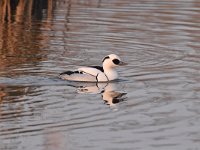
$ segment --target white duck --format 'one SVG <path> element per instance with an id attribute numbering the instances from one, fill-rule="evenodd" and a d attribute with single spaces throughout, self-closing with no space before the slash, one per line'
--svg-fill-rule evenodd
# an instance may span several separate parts
<path id="1" fill-rule="evenodd" d="M 103 65 L 101 66 L 91 66 L 78 68 L 77 70 L 71 71 L 67 71 L 60 74 L 60 78 L 65 80 L 74 81 L 91 82 L 108 82 L 114 80 L 115 80 L 118 78 L 118 74 L 116 70 L 115 69 L 117 66 L 126 65 L 127 63 L 122 62 L 118 55 L 112 54 L 110 54 L 103 59 Z"/>

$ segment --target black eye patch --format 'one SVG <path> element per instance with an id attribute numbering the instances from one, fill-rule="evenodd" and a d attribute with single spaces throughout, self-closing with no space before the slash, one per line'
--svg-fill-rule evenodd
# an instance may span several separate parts
<path id="1" fill-rule="evenodd" d="M 118 65 L 120 62 L 120 60 L 116 59 L 114 59 L 112 60 L 114 64 Z"/>

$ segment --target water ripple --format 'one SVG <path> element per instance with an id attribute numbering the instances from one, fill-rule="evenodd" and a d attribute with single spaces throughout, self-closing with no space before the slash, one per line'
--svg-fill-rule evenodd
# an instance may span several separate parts
<path id="1" fill-rule="evenodd" d="M 199 149 L 199 113 L 200 83 L 199 26 L 199 14 L 200 6 L 198 1 L 186 0 L 163 1 L 153 0 L 134 1 L 126 0 L 111 0 L 107 1 L 97 0 L 92 1 L 48 0 L 42 2 L 30 1 L 30 3 L 21 0 L 15 1 L 10 5 L 5 1 L 0 2 L 0 113 L 0 149 L 10 150 L 33 149 L 122 149 L 130 150 L 137 149 Z M 107 85 L 103 85 L 64 82 L 57 77 L 59 73 L 83 65 L 100 65 L 103 57 L 111 53 L 116 53 L 130 65 L 118 69 L 121 80 Z"/>

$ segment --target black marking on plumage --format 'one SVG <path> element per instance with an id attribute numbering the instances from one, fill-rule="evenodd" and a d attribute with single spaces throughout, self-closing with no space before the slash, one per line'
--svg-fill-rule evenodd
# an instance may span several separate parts
<path id="1" fill-rule="evenodd" d="M 95 68 L 101 71 L 102 72 L 104 72 L 104 70 L 102 66 L 88 66 L 94 68 Z"/>
<path id="2" fill-rule="evenodd" d="M 70 75 L 74 73 L 73 71 L 66 71 L 59 74 L 62 75 L 66 75 L 64 74 Z"/>
<path id="3" fill-rule="evenodd" d="M 83 74 L 83 72 L 81 71 L 74 71 L 75 74 Z"/>
<path id="4" fill-rule="evenodd" d="M 83 72 L 81 71 L 67 71 L 59 74 L 61 75 L 65 75 L 66 73 L 66 75 L 79 74 L 83 74 Z"/>
<path id="5" fill-rule="evenodd" d="M 97 82 L 98 82 L 98 78 L 99 72 L 96 77 Z M 98 85 L 97 86 L 98 88 Z"/>
<path id="6" fill-rule="evenodd" d="M 106 90 L 102 90 L 101 93 L 104 93 L 105 91 Z"/>
<path id="7" fill-rule="evenodd" d="M 101 61 L 103 62 L 107 59 L 111 58 L 108 56 L 107 56 Z"/>
<path id="8" fill-rule="evenodd" d="M 114 64 L 118 65 L 120 62 L 120 60 L 118 59 L 114 59 L 112 60 Z"/>

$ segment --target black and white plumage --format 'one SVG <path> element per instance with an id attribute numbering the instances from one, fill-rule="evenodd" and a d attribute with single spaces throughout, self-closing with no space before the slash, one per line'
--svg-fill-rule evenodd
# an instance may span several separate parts
<path id="1" fill-rule="evenodd" d="M 60 74 L 60 78 L 65 80 L 74 81 L 91 82 L 108 82 L 114 80 L 118 78 L 118 74 L 116 70 L 115 69 L 117 66 L 126 65 L 126 63 L 122 62 L 118 55 L 112 54 L 110 54 L 103 59 L 103 65 L 101 66 L 91 66 L 78 68 L 77 70 L 71 71 L 67 71 Z"/>

